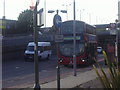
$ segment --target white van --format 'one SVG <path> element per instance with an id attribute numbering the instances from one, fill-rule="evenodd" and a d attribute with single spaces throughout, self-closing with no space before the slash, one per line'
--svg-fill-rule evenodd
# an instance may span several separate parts
<path id="1" fill-rule="evenodd" d="M 38 55 L 39 59 L 49 59 L 49 57 L 50 57 L 52 53 L 51 48 L 51 43 L 49 42 L 38 42 Z M 34 42 L 29 42 L 26 49 L 24 54 L 25 58 L 25 61 L 29 61 L 34 60 L 34 46 L 35 46 Z"/>

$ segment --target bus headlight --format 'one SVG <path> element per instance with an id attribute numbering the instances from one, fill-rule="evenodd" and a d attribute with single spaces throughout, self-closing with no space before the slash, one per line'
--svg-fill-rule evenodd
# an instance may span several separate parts
<path id="1" fill-rule="evenodd" d="M 82 58 L 82 62 L 85 62 L 84 58 L 83 60 Z"/>
<path id="2" fill-rule="evenodd" d="M 80 59 L 82 60 L 80 61 L 85 62 L 85 59 L 83 58 Z"/>
<path id="3" fill-rule="evenodd" d="M 61 62 L 64 60 L 62 59 L 58 60 Z"/>

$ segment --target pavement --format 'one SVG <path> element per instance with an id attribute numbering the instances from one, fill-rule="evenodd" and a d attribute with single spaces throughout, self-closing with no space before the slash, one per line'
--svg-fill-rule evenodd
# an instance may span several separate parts
<path id="1" fill-rule="evenodd" d="M 70 75 L 67 77 L 61 79 L 60 82 L 60 88 L 63 89 L 79 88 L 103 88 L 101 84 L 95 71 L 95 69 L 94 71 L 93 69 L 82 73 L 77 73 L 77 76 Z M 50 89 L 57 89 L 57 80 L 49 82 L 47 82 L 40 85 L 41 89 L 41 90 Z M 33 84 L 26 84 L 25 86 L 25 84 L 18 87 L 22 88 L 24 88 L 19 90 L 25 90 L 29 88 L 33 89 L 31 88 L 33 88 Z M 107 69 L 105 67 L 104 71 L 106 72 Z"/>
<path id="2" fill-rule="evenodd" d="M 102 86 L 98 79 L 98 77 L 95 71 L 95 70 L 92 69 L 92 70 L 84 72 L 85 73 L 77 74 L 77 76 L 75 76 L 71 75 L 65 78 L 61 79 L 60 84 L 60 88 L 67 88 L 65 89 L 78 87 L 81 88 L 102 88 Z M 48 83 L 46 83 L 41 85 L 41 90 L 45 88 L 57 88 L 57 81 L 56 80 Z"/>

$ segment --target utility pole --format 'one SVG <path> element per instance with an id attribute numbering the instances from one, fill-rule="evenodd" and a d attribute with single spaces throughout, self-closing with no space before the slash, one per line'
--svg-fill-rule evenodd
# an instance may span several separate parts
<path id="1" fill-rule="evenodd" d="M 73 7 L 74 11 L 73 13 L 74 15 L 73 28 L 73 38 L 74 36 L 73 45 L 73 68 L 74 76 L 76 76 L 76 36 L 75 25 L 75 21 L 76 17 L 75 19 L 76 15 L 76 13 L 75 9 L 76 11 L 75 6 L 75 0 L 74 0 L 73 4 L 74 2 L 73 6 L 74 5 Z"/>

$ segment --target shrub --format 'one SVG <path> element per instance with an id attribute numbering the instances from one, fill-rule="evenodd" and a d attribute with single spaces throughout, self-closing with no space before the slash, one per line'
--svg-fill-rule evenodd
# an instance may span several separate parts
<path id="1" fill-rule="evenodd" d="M 95 60 L 98 66 L 100 70 L 99 72 L 95 65 L 93 65 L 94 70 L 95 70 L 98 77 L 100 81 L 104 88 L 112 88 L 112 90 L 120 90 L 120 69 L 118 65 L 118 63 L 116 59 L 115 60 L 114 59 L 115 63 L 109 61 L 106 53 L 105 52 L 104 50 L 103 53 L 103 54 L 107 64 L 107 72 L 109 73 L 105 73 L 105 72 L 100 64 L 98 64 L 99 63 Z"/>

